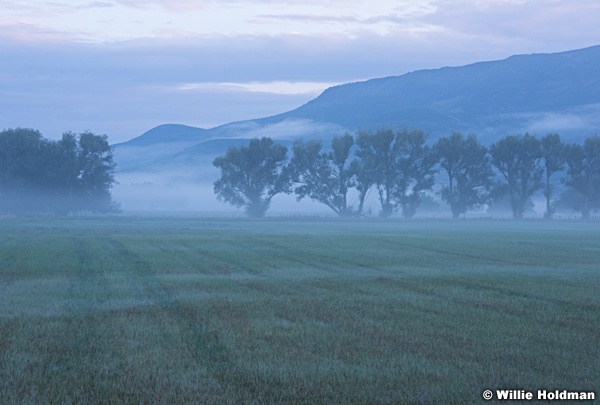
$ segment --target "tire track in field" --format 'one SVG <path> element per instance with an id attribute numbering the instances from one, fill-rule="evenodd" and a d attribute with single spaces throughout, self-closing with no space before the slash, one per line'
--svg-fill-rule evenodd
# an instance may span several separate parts
<path id="1" fill-rule="evenodd" d="M 0 275 L 0 290 L 6 289 L 10 284 L 12 284 L 17 277 L 17 271 L 15 267 L 15 264 L 19 255 L 17 254 L 15 249 L 6 248 L 4 252 L 2 252 L 2 267 Z"/>
<path id="2" fill-rule="evenodd" d="M 410 250 L 416 250 L 461 258 L 474 259 L 482 263 L 486 262 L 512 265 L 531 266 L 534 264 L 520 261 L 497 258 L 475 254 L 445 250 L 438 248 L 407 243 L 406 241 L 395 241 L 388 239 L 380 239 L 380 244 L 391 246 L 404 248 Z"/>
<path id="3" fill-rule="evenodd" d="M 72 263 L 66 297 L 61 315 L 49 317 L 43 316 L 30 322 L 3 319 L 3 326 L 22 325 L 26 330 L 21 334 L 35 336 L 36 344 L 33 348 L 16 348 L 32 359 L 31 383 L 21 391 L 14 387 L 20 383 L 18 377 L 9 379 L 9 389 L 18 393 L 20 399 L 36 398 L 33 402 L 94 403 L 102 398 L 118 397 L 125 403 L 153 403 L 160 397 L 160 403 L 177 403 L 178 395 L 184 395 L 186 403 L 192 403 L 197 398 L 200 403 L 210 403 L 202 398 L 226 398 L 221 389 L 218 368 L 230 365 L 229 354 L 220 341 L 218 335 L 207 330 L 193 309 L 173 299 L 157 280 L 151 265 L 114 238 L 97 236 L 70 237 L 67 248 L 75 259 Z M 151 304 L 145 307 L 129 305 L 125 307 L 110 308 L 116 286 L 112 277 L 116 271 L 124 277 L 117 279 L 125 284 L 118 292 L 131 291 L 139 295 L 140 289 Z M 153 352 L 173 353 L 172 358 L 186 364 L 181 372 L 189 378 L 180 383 L 177 379 L 181 371 L 172 363 L 155 362 L 152 357 Z M 7 335 L 0 332 L 0 343 L 7 346 Z M 213 369 L 209 375 L 204 371 Z M 192 376 L 194 384 L 189 383 Z"/>
<path id="4" fill-rule="evenodd" d="M 209 371 L 211 378 L 218 380 L 218 390 L 225 390 L 230 389 L 232 382 L 229 377 L 232 371 L 237 369 L 229 351 L 221 341 L 217 333 L 208 329 L 205 325 L 207 321 L 209 308 L 199 308 L 197 304 L 186 304 L 171 295 L 155 276 L 158 275 L 151 265 L 139 255 L 131 250 L 125 244 L 113 238 L 106 240 L 119 259 L 131 265 L 124 271 L 128 285 L 140 283 L 149 298 L 154 304 L 147 309 L 153 316 L 157 325 L 164 323 L 160 318 L 166 316 L 177 323 L 178 327 L 176 332 L 168 332 L 184 334 L 181 338 L 186 344 L 193 363 L 203 366 Z M 243 387 L 236 387 L 243 392 L 243 396 L 248 397 L 248 391 Z M 227 397 L 224 392 L 219 392 L 221 398 Z"/>
<path id="5" fill-rule="evenodd" d="M 236 256 L 231 254 L 228 252 L 216 252 L 199 245 L 193 247 L 196 253 L 200 253 L 204 260 L 212 262 L 217 268 L 209 270 L 203 267 L 202 269 L 202 273 L 211 275 L 218 274 L 225 274 L 229 276 L 233 273 L 240 273 L 244 272 L 254 276 L 258 276 L 262 274 L 263 270 L 250 265 L 245 261 L 236 261 Z M 153 240 L 148 243 L 159 250 L 166 255 L 170 255 L 174 254 L 174 251 L 166 246 L 158 240 Z M 193 246 L 186 240 L 178 242 L 179 246 L 191 248 Z"/>

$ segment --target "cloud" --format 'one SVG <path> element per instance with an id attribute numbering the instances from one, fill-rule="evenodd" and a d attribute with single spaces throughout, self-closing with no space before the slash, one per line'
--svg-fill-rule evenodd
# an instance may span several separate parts
<path id="1" fill-rule="evenodd" d="M 546 112 L 535 114 L 524 115 L 523 118 L 525 122 L 524 128 L 524 132 L 535 133 L 541 135 L 558 132 L 559 134 L 563 132 L 570 134 L 579 133 L 586 136 L 595 133 L 600 126 L 600 105 L 588 105 L 566 112 Z"/>
<path id="2" fill-rule="evenodd" d="M 6 43 L 30 43 L 37 44 L 60 43 L 64 43 L 70 41 L 72 37 L 71 33 L 66 32 L 50 28 L 45 28 L 34 24 L 24 23 L 10 23 L 8 24 L 0 24 L 0 41 L 4 41 Z"/>
<path id="3" fill-rule="evenodd" d="M 474 43 L 480 48 L 484 44 L 512 53 L 525 52 L 541 52 L 571 49 L 598 43 L 599 26 L 597 22 L 600 17 L 600 2 L 585 0 L 561 1 L 535 0 L 489 0 L 483 1 L 461 0 L 436 0 L 437 11 L 424 17 L 423 20 L 444 28 L 444 34 L 447 38 L 446 43 L 451 46 Z"/>
<path id="4" fill-rule="evenodd" d="M 290 140 L 298 138 L 304 138 L 327 139 L 344 133 L 344 129 L 336 124 L 315 122 L 309 119 L 303 119 L 289 118 L 277 123 L 261 125 L 255 122 L 243 122 L 229 126 L 227 130 L 228 137 L 237 138 L 256 138 L 269 137 L 273 139 L 285 139 Z"/>
<path id="5" fill-rule="evenodd" d="M 489 59 L 497 59 L 509 56 L 512 48 L 491 48 L 477 38 L 468 38 L 457 44 L 440 42 L 438 37 L 430 33 L 418 36 L 404 32 L 382 35 L 364 33 L 354 39 L 338 35 L 218 36 L 209 38 L 163 39 L 140 39 L 110 43 L 82 43 L 65 40 L 61 33 L 46 38 L 38 27 L 21 27 L 22 34 L 18 40 L 10 36 L 14 27 L 0 26 L 0 61 L 11 61 L 0 66 L 0 129 L 21 126 L 39 128 L 45 136 L 58 137 L 65 130 L 82 131 L 86 129 L 108 134 L 113 143 L 130 139 L 159 124 L 178 123 L 206 128 L 241 120 L 259 118 L 289 111 L 307 102 L 330 84 L 359 81 L 371 78 L 402 74 L 413 70 L 463 64 Z M 35 40 L 36 36 L 45 37 L 43 41 Z"/>
<path id="6" fill-rule="evenodd" d="M 189 1 L 145 0 L 108 0 L 83 2 L 22 0 L 0 2 L 0 129 L 18 126 L 38 127 L 48 136 L 58 136 L 62 131 L 91 129 L 111 136 L 115 142 L 136 136 L 155 125 L 169 122 L 208 127 L 239 120 L 263 117 L 293 109 L 308 101 L 327 85 L 400 74 L 419 69 L 462 65 L 483 60 L 501 59 L 517 53 L 552 52 L 595 45 L 600 37 L 600 3 L 589 0 L 556 1 L 540 0 L 507 1 L 443 0 L 364 1 L 270 0 Z"/>
<path id="7" fill-rule="evenodd" d="M 341 84 L 337 82 L 309 82 L 277 81 L 265 82 L 259 81 L 250 81 L 252 82 L 238 83 L 227 82 L 219 83 L 211 82 L 185 83 L 177 87 L 178 90 L 191 91 L 226 91 L 238 92 L 242 91 L 262 93 L 281 94 L 287 94 L 291 95 L 298 94 L 306 94 L 316 96 L 329 87 Z"/>

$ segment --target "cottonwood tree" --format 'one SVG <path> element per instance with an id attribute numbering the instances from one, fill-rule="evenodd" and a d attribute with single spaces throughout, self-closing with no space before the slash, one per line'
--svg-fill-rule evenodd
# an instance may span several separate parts
<path id="1" fill-rule="evenodd" d="M 449 137 L 440 138 L 434 147 L 434 154 L 440 166 L 446 174 L 448 179 L 448 184 L 441 187 L 441 197 L 451 208 L 452 214 L 455 219 L 469 210 L 490 202 L 490 191 L 492 187 L 493 171 L 486 147 L 481 144 L 474 135 L 466 137 L 459 133 L 454 133 Z"/>
<path id="2" fill-rule="evenodd" d="M 600 136 L 596 135 L 591 137 L 586 138 L 583 145 L 574 144 L 570 145 L 566 148 L 565 159 L 568 167 L 567 172 L 567 177 L 564 181 L 566 185 L 576 191 L 579 198 L 575 200 L 573 208 L 581 212 L 583 219 L 589 219 L 590 215 L 592 209 L 600 207 Z"/>
<path id="3" fill-rule="evenodd" d="M 347 217 L 354 214 L 353 207 L 348 204 L 348 192 L 355 184 L 356 163 L 350 159 L 351 151 L 354 141 L 352 135 L 346 134 L 340 137 L 333 137 L 331 145 L 333 149 L 329 152 L 323 152 L 321 141 L 311 141 L 295 140 L 293 147 L 293 155 L 290 162 L 290 170 L 293 181 L 300 184 L 293 189 L 298 200 L 308 197 L 327 206 L 341 217 Z"/>
<path id="4" fill-rule="evenodd" d="M 372 186 L 376 188 L 380 205 L 380 217 L 388 217 L 400 209 L 405 217 L 410 217 L 414 214 L 424 192 L 432 188 L 435 161 L 430 149 L 426 144 L 425 134 L 421 131 L 417 130 L 410 131 L 406 130 L 393 131 L 388 129 L 381 129 L 374 133 L 360 132 L 357 138 L 358 148 L 355 155 L 360 159 L 357 166 L 357 186 L 361 208 L 368 192 Z"/>
<path id="5" fill-rule="evenodd" d="M 522 220 L 527 203 L 531 198 L 543 185 L 542 181 L 543 169 L 540 165 L 542 157 L 542 151 L 540 142 L 534 135 L 526 134 L 524 135 L 513 135 L 504 137 L 490 147 L 490 152 L 493 164 L 504 178 L 504 182 L 501 186 L 504 193 L 508 193 L 514 218 Z"/>
<path id="6" fill-rule="evenodd" d="M 0 207 L 11 212 L 42 211 L 50 211 L 64 213 L 81 210 L 97 212 L 110 212 L 118 210 L 118 205 L 112 199 L 110 190 L 115 181 L 114 176 L 115 165 L 111 148 L 105 135 L 97 135 L 89 131 L 81 134 L 65 133 L 60 141 L 46 140 L 37 130 L 18 128 L 0 132 Z"/>
<path id="7" fill-rule="evenodd" d="M 263 217 L 268 209 L 272 198 L 277 194 L 289 192 L 290 188 L 289 174 L 286 168 L 287 150 L 285 146 L 275 144 L 272 139 L 265 137 L 252 139 L 247 146 L 229 147 L 225 155 L 217 157 L 212 164 L 220 170 L 220 177 L 214 184 L 214 191 L 219 201 L 225 202 L 237 207 L 243 207 L 247 215 L 251 217 Z"/>
<path id="8" fill-rule="evenodd" d="M 400 146 L 396 161 L 396 182 L 393 192 L 394 201 L 396 206 L 401 208 L 402 214 L 406 219 L 414 216 L 423 196 L 427 190 L 431 190 L 434 183 L 435 166 L 436 161 L 431 149 L 426 143 L 426 137 L 424 132 L 419 130 L 413 130 L 411 131 L 404 130 L 396 132 L 396 143 Z"/>
<path id="9" fill-rule="evenodd" d="M 546 211 L 544 215 L 545 219 L 551 219 L 555 211 L 555 203 L 553 199 L 554 191 L 551 182 L 551 176 L 558 172 L 562 171 L 565 167 L 565 145 L 562 143 L 559 135 L 554 133 L 544 136 L 540 141 L 542 151 L 543 163 L 545 175 L 545 179 L 544 194 L 546 198 Z"/>
<path id="10" fill-rule="evenodd" d="M 378 154 L 374 147 L 375 141 L 372 133 L 363 130 L 358 132 L 355 142 L 357 146 L 355 153 L 358 159 L 355 160 L 355 170 L 356 188 L 358 192 L 358 203 L 357 215 L 361 217 L 364 213 L 364 205 L 371 189 L 377 182 L 379 178 L 378 171 L 379 166 Z"/>
<path id="11" fill-rule="evenodd" d="M 111 211 L 113 206 L 110 190 L 111 186 L 115 182 L 114 173 L 116 165 L 113 160 L 113 154 L 106 135 L 97 135 L 90 132 L 85 132 L 79 135 L 79 142 L 78 159 L 80 168 L 78 176 L 82 203 L 87 207 L 93 211 L 104 212 Z M 73 145 L 67 134 L 67 139 L 63 139 L 63 143 L 69 145 Z M 73 156 L 73 151 L 66 151 L 68 156 Z M 70 172 L 70 168 L 65 169 Z"/>
<path id="12" fill-rule="evenodd" d="M 0 133 L 0 203 L 3 209 L 14 212 L 36 210 L 40 199 L 35 193 L 41 190 L 45 182 L 44 178 L 48 172 L 48 168 L 43 166 L 47 163 L 44 154 L 47 143 L 39 131 L 33 129 L 17 128 L 5 130 Z"/>
<path id="13" fill-rule="evenodd" d="M 392 130 L 386 129 L 381 129 L 374 133 L 370 133 L 364 132 L 360 134 L 357 141 L 358 147 L 356 154 L 361 161 L 361 169 L 357 179 L 359 179 L 358 188 L 361 193 L 366 193 L 373 183 L 377 190 L 380 207 L 380 211 L 379 215 L 382 217 L 388 217 L 394 213 L 395 209 L 393 194 L 397 177 L 397 159 L 401 152 L 400 149 L 401 145 L 397 141 L 396 135 Z M 364 196 L 360 199 L 364 201 Z"/>

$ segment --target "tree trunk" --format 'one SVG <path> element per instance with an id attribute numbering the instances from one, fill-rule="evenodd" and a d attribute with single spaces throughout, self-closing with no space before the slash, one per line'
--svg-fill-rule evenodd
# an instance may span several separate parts
<path id="1" fill-rule="evenodd" d="M 584 199 L 584 203 L 582 209 L 582 220 L 589 220 L 590 216 L 590 206 L 589 197 L 586 196 Z"/>
<path id="2" fill-rule="evenodd" d="M 551 176 L 547 175 L 546 182 L 546 188 L 545 192 L 546 198 L 546 212 L 544 216 L 545 219 L 551 220 L 553 215 L 551 203 L 552 192 L 550 182 L 550 177 Z"/>

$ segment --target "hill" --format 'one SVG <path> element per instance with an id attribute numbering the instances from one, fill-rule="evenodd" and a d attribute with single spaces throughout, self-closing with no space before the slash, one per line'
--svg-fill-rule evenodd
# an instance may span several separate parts
<path id="1" fill-rule="evenodd" d="M 327 140 L 333 136 L 360 129 L 395 128 L 419 128 L 427 132 L 431 141 L 456 131 L 476 134 L 484 143 L 491 144 L 501 136 L 527 132 L 541 135 L 557 131 L 565 141 L 578 141 L 600 130 L 600 45 L 584 49 L 550 54 L 517 55 L 500 61 L 482 62 L 465 66 L 416 71 L 399 76 L 381 78 L 331 87 L 316 98 L 297 109 L 274 116 L 223 125 L 212 129 L 204 129 L 172 124 L 159 126 L 127 142 L 115 145 L 115 158 L 121 187 L 131 184 L 153 185 L 176 184 L 180 182 L 212 184 L 218 174 L 212 163 L 215 156 L 223 154 L 229 146 L 244 143 L 250 138 L 268 136 L 289 147 L 292 140 L 298 137 Z"/>
<path id="2" fill-rule="evenodd" d="M 483 62 L 460 67 L 449 67 L 432 70 L 422 70 L 399 76 L 376 79 L 329 88 L 315 99 L 295 110 L 259 121 L 265 124 L 292 118 L 333 123 L 350 130 L 378 128 L 382 126 L 416 128 L 423 129 L 435 138 L 449 134 L 454 131 L 472 132 L 489 142 L 508 133 L 557 131 L 567 138 L 583 137 L 600 129 L 600 74 L 600 45 L 584 49 L 552 54 L 518 55 L 501 61 Z"/>
<path id="3" fill-rule="evenodd" d="M 504 60 L 476 63 L 466 66 L 417 71 L 401 75 L 336 86 L 328 89 L 315 99 L 294 110 L 270 117 L 232 123 L 209 129 L 203 129 L 171 124 L 159 126 L 117 147 L 148 146 L 160 144 L 179 145 L 179 152 L 192 145 L 216 138 L 246 138 L 265 136 L 282 139 L 292 139 L 297 137 L 326 138 L 348 131 L 386 127 L 420 128 L 429 133 L 432 139 L 458 131 L 478 134 L 484 142 L 492 143 L 497 137 L 512 133 L 531 132 L 535 133 L 558 132 L 566 139 L 577 139 L 598 132 L 600 125 L 600 45 L 583 49 L 551 54 L 536 54 L 512 56 Z M 167 147 L 163 152 L 170 153 L 172 148 Z"/>

